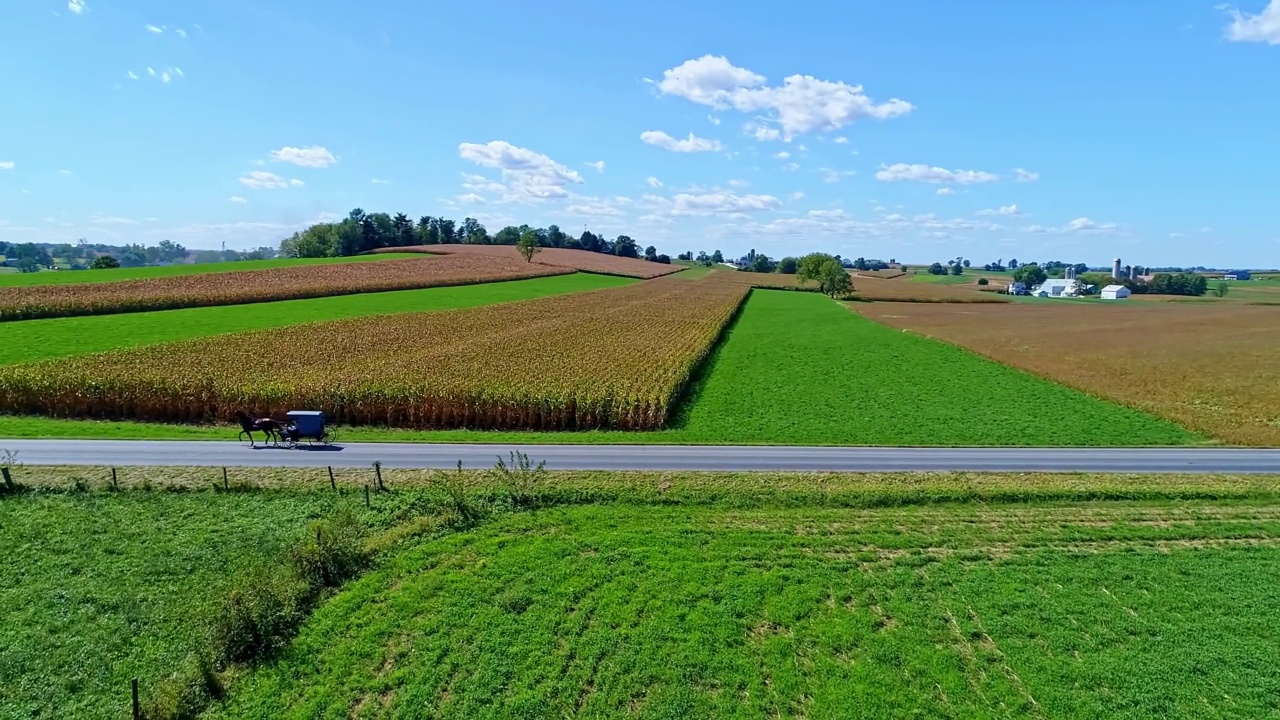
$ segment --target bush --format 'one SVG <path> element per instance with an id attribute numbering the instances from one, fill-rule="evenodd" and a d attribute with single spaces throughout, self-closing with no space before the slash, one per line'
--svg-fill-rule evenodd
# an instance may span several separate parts
<path id="1" fill-rule="evenodd" d="M 245 575 L 228 593 L 212 622 L 211 634 L 212 654 L 221 664 L 254 662 L 265 658 L 286 644 L 303 619 L 309 590 L 307 583 L 298 578 L 288 566 L 273 568 L 259 566 Z"/>
<path id="2" fill-rule="evenodd" d="M 983 277 L 978 279 L 977 285 L 982 286 L 986 286 L 990 284 L 987 278 Z"/>
<path id="3" fill-rule="evenodd" d="M 440 490 L 445 494 L 445 510 L 448 515 L 447 521 L 455 526 L 470 527 L 480 522 L 487 515 L 486 508 L 469 494 L 467 484 L 461 461 L 458 461 L 456 472 L 432 471 L 430 486 Z"/>
<path id="4" fill-rule="evenodd" d="M 350 507 L 342 507 L 330 518 L 312 524 L 312 536 L 291 548 L 289 555 L 294 571 L 313 593 L 329 588 L 336 587 L 359 574 L 368 563 L 369 557 L 363 545 L 366 530 Z"/>
<path id="5" fill-rule="evenodd" d="M 537 503 L 539 489 L 548 478 L 544 460 L 534 467 L 528 455 L 518 452 L 510 453 L 511 464 L 509 466 L 500 456 L 491 474 L 507 492 L 514 509 L 525 509 L 534 507 Z"/>
<path id="6" fill-rule="evenodd" d="M 120 263 L 114 256 L 107 255 L 97 257 L 91 264 L 90 269 L 112 269 L 120 267 Z"/>
<path id="7" fill-rule="evenodd" d="M 147 693 L 141 704 L 142 717 L 148 720 L 194 720 L 207 708 L 224 697 L 226 689 L 213 661 L 206 656 L 192 655 L 178 671 L 163 680 L 151 691 Z"/>

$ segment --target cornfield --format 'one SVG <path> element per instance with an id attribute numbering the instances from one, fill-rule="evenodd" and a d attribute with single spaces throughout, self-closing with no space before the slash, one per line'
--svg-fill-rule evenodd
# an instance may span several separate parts
<path id="1" fill-rule="evenodd" d="M 557 267 L 570 268 L 586 272 L 644 279 L 650 279 L 678 272 L 684 269 L 681 265 L 666 264 L 581 250 L 561 248 L 542 248 L 533 257 L 531 263 Z M 374 252 L 417 252 L 444 255 L 478 255 L 515 260 L 528 265 L 515 246 L 501 245 L 443 244 L 384 248 Z"/>
<path id="2" fill-rule="evenodd" d="M 572 430 L 601 428 L 654 429 L 664 425 L 699 362 L 706 356 L 750 290 L 744 285 L 663 279 L 620 288 L 463 310 L 367 317 L 203 338 L 0 369 L 0 412 L 177 422 L 227 421 L 238 408 L 256 415 L 279 415 L 291 409 L 320 409 L 336 422 L 425 429 L 461 428 Z"/>
<path id="3" fill-rule="evenodd" d="M 0 287 L 0 321 L 146 311 L 203 306 L 227 305 L 499 281 L 572 273 L 571 269 L 526 263 L 491 257 L 454 256 L 437 258 L 415 258 L 370 262 L 299 266 L 126 281 L 19 287 Z"/>

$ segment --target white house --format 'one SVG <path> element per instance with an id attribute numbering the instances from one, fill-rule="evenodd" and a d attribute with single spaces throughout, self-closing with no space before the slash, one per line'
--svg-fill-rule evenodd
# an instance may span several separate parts
<path id="1" fill-rule="evenodd" d="M 1076 297 L 1085 292 L 1084 286 L 1075 279 L 1051 279 L 1046 281 L 1032 291 L 1032 295 L 1038 297 Z"/>
<path id="2" fill-rule="evenodd" d="M 1108 299 L 1112 300 L 1128 298 L 1132 293 L 1126 286 L 1116 284 L 1105 286 L 1101 292 L 1101 298 L 1105 300 Z"/>

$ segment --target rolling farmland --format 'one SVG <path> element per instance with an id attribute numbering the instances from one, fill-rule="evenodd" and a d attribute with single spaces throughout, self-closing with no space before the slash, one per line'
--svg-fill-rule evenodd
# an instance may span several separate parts
<path id="1" fill-rule="evenodd" d="M 596 273 L 616 275 L 641 279 L 650 279 L 679 272 L 684 269 L 681 265 L 656 263 L 643 260 L 587 251 L 561 248 L 542 248 L 532 258 L 532 263 Z M 388 248 L 381 251 L 399 253 L 412 252 L 442 255 L 477 255 L 526 262 L 515 246 L 467 244 L 443 244 Z"/>
<path id="2" fill-rule="evenodd" d="M 211 273 L 188 276 L 100 283 L 84 283 L 21 287 L 0 287 L 0 321 L 6 321 L 266 302 L 279 300 L 469 284 L 571 273 L 571 269 L 491 258 L 456 257 L 414 258 L 369 262 L 295 266 L 240 272 Z"/>
<path id="3" fill-rule="evenodd" d="M 1275 362 L 1280 334 L 1280 316 L 1274 308 L 1226 302 L 1101 304 L 1054 302 L 1049 303 L 969 306 L 933 306 L 880 303 L 854 305 L 860 314 L 885 324 L 949 342 L 1007 364 L 1097 396 L 1175 421 L 1184 427 L 1235 445 L 1280 446 L 1280 363 Z"/>
<path id="4" fill-rule="evenodd" d="M 293 407 L 323 407 L 335 422 L 417 428 L 589 429 L 593 428 L 650 429 L 663 426 L 694 370 L 734 314 L 749 288 L 731 283 L 652 281 L 623 288 L 468 310 L 369 317 L 164 344 L 55 361 L 14 365 L 0 370 L 0 408 L 10 412 L 83 417 L 195 422 L 227 419 L 235 409 L 279 414 Z"/>

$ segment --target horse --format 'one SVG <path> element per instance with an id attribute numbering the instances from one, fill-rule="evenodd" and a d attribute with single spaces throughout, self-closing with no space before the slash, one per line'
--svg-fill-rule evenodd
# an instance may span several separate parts
<path id="1" fill-rule="evenodd" d="M 252 418 L 241 410 L 237 410 L 234 414 L 242 429 L 237 439 L 248 437 L 252 447 L 256 447 L 253 436 L 253 432 L 261 432 L 265 435 L 264 442 L 270 441 L 277 445 L 281 436 L 282 423 L 270 417 L 260 418 Z"/>

